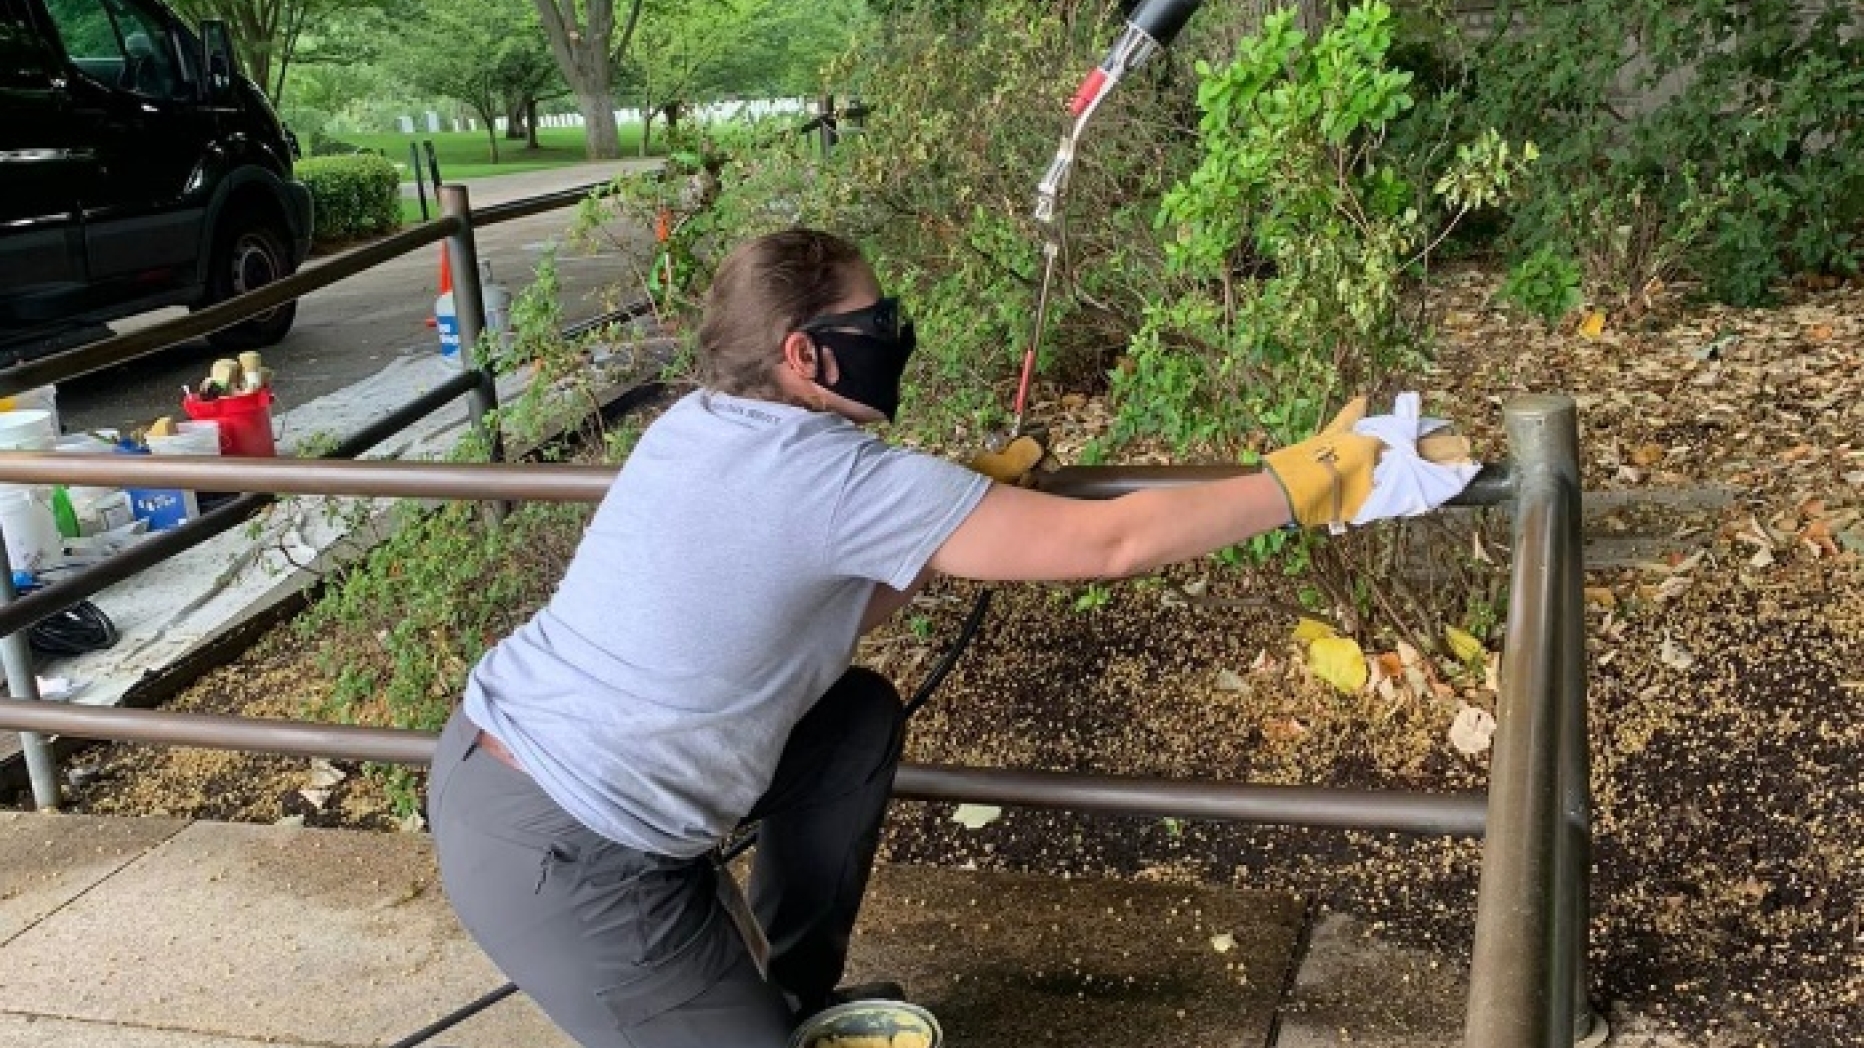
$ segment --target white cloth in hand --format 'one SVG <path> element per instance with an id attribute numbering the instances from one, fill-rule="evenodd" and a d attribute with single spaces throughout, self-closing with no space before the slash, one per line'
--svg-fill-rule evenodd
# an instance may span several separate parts
<path id="1" fill-rule="evenodd" d="M 1417 453 L 1417 440 L 1448 425 L 1447 421 L 1420 417 L 1421 399 L 1416 391 L 1397 395 L 1392 414 L 1367 417 L 1354 424 L 1354 432 L 1379 438 L 1385 445 L 1374 471 L 1372 490 L 1350 523 L 1357 526 L 1384 519 L 1420 515 L 1438 507 L 1461 492 L 1479 472 L 1478 464 L 1440 465 L 1425 460 Z"/>

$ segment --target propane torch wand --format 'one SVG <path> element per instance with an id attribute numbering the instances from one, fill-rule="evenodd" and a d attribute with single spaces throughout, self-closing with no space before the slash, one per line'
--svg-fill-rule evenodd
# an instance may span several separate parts
<path id="1" fill-rule="evenodd" d="M 1021 434 L 1047 314 L 1055 267 L 1060 253 L 1062 200 L 1075 159 L 1079 140 L 1092 115 L 1118 82 L 1172 42 L 1203 0 L 1143 0 L 1131 13 L 1123 30 L 1101 62 L 1087 75 L 1068 105 L 1072 122 L 1062 137 L 1056 153 L 1038 185 L 1034 216 L 1043 233 L 1043 275 L 1039 287 L 1034 326 L 1024 357 L 1013 407 L 1013 421 L 1009 439 Z"/>

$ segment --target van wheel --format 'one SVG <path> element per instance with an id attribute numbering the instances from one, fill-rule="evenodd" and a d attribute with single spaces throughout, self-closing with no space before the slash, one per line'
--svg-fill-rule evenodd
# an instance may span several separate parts
<path id="1" fill-rule="evenodd" d="M 290 275 L 294 269 L 286 239 L 262 215 L 234 215 L 217 235 L 209 271 L 207 293 L 201 307 L 212 306 Z M 206 336 L 209 343 L 218 349 L 243 350 L 275 345 L 290 331 L 298 305 L 295 300 Z"/>

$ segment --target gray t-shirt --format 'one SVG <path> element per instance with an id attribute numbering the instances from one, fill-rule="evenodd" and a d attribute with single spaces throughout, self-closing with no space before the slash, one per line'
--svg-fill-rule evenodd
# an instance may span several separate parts
<path id="1" fill-rule="evenodd" d="M 623 845 L 672 856 L 700 855 L 733 829 L 767 788 L 792 726 L 848 667 L 875 583 L 903 590 L 983 497 L 989 481 L 946 460 L 889 445 L 837 415 L 703 391 L 685 396 L 646 431 L 595 515 L 554 598 L 532 620 L 486 655 L 470 676 L 463 709 L 476 724 L 500 738 L 547 793 L 588 828 Z"/>

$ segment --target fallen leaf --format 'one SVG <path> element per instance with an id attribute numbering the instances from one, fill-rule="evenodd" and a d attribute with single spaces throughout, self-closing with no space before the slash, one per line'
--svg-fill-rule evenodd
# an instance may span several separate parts
<path id="1" fill-rule="evenodd" d="M 348 777 L 347 773 L 336 767 L 324 758 L 311 761 L 310 787 L 317 789 L 328 789 L 342 782 Z"/>
<path id="2" fill-rule="evenodd" d="M 1308 651 L 1308 667 L 1319 677 L 1345 693 L 1354 693 L 1365 687 L 1370 677 L 1366 659 L 1360 646 L 1352 638 L 1326 637 L 1312 641 Z"/>
<path id="3" fill-rule="evenodd" d="M 1609 609 L 1617 607 L 1617 599 L 1613 590 L 1608 587 L 1584 587 L 1584 598 L 1586 602 L 1596 604 Z"/>
<path id="4" fill-rule="evenodd" d="M 968 804 L 962 804 L 957 807 L 952 816 L 952 820 L 971 830 L 979 829 L 996 821 L 1001 817 L 1002 810 L 999 806 Z"/>
<path id="5" fill-rule="evenodd" d="M 1415 647 L 1404 641 L 1400 640 L 1395 643 L 1395 651 L 1404 667 L 1418 666 L 1423 660 L 1420 652 Z"/>
<path id="6" fill-rule="evenodd" d="M 1640 467 L 1647 467 L 1652 466 L 1662 461 L 1666 453 L 1664 448 L 1656 444 L 1646 444 L 1633 449 L 1630 456 L 1632 463 Z"/>
<path id="7" fill-rule="evenodd" d="M 1293 634 L 1293 639 L 1305 643 L 1336 637 L 1338 632 L 1330 625 L 1312 618 L 1302 617 L 1295 628 Z"/>
<path id="8" fill-rule="evenodd" d="M 1666 636 L 1659 653 L 1659 660 L 1666 666 L 1680 671 L 1687 670 L 1695 664 L 1695 656 L 1672 638 Z"/>
<path id="9" fill-rule="evenodd" d="M 1497 725 L 1494 716 L 1480 707 L 1465 706 L 1458 712 L 1449 729 L 1449 739 L 1453 747 L 1459 752 L 1469 756 L 1479 755 L 1490 748 Z"/>
<path id="10" fill-rule="evenodd" d="M 1658 601 L 1676 599 L 1693 586 L 1693 579 L 1685 576 L 1673 576 L 1664 580 L 1656 589 L 1655 596 Z"/>
<path id="11" fill-rule="evenodd" d="M 1224 668 L 1218 670 L 1214 686 L 1217 691 L 1226 692 L 1239 692 L 1247 690 L 1247 685 L 1244 679 L 1234 671 Z"/>
<path id="12" fill-rule="evenodd" d="M 1233 933 L 1226 932 L 1212 936 L 1210 940 L 1211 947 L 1220 954 L 1226 953 L 1235 948 L 1236 943 Z"/>
<path id="13" fill-rule="evenodd" d="M 1464 630 L 1453 626 L 1445 628 L 1444 633 L 1446 641 L 1451 651 L 1459 660 L 1467 663 L 1486 657 L 1487 649 L 1481 641 Z"/>
<path id="14" fill-rule="evenodd" d="M 1401 655 L 1396 652 L 1389 652 L 1378 655 L 1376 660 L 1380 678 L 1398 678 L 1402 676 L 1406 665 Z"/>
<path id="15" fill-rule="evenodd" d="M 1281 744 L 1291 743 L 1307 733 L 1307 726 L 1298 719 L 1290 717 L 1272 719 L 1263 724 L 1262 731 L 1265 738 L 1274 743 Z"/>
<path id="16" fill-rule="evenodd" d="M 1813 325 L 1806 330 L 1806 340 L 1813 342 L 1823 342 L 1831 339 L 1834 334 L 1834 326 L 1828 323 L 1820 323 Z"/>
<path id="17" fill-rule="evenodd" d="M 1594 310 L 1586 313 L 1584 317 L 1578 326 L 1578 333 L 1583 337 L 1589 340 L 1596 340 L 1602 335 L 1606 322 L 1606 315 L 1600 311 Z"/>
<path id="18" fill-rule="evenodd" d="M 1770 547 L 1760 547 L 1748 561 L 1748 567 L 1758 570 L 1771 566 L 1776 560 Z"/>

